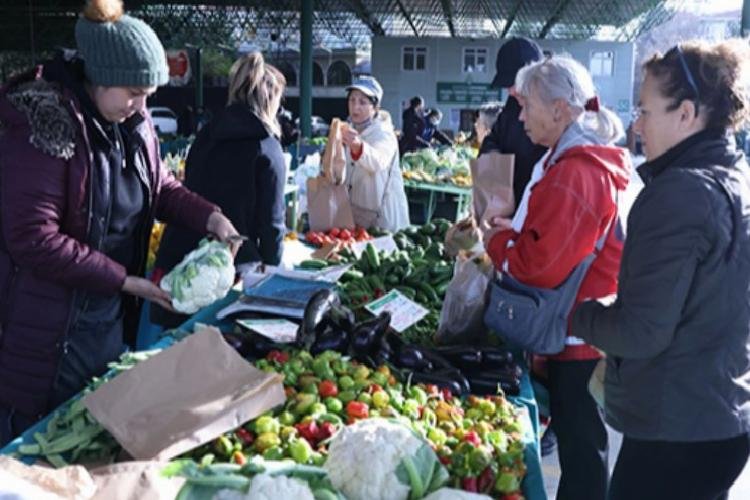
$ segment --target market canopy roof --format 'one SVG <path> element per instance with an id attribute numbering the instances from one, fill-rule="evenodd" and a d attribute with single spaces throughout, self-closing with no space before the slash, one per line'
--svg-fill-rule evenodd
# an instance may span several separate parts
<path id="1" fill-rule="evenodd" d="M 315 10 L 314 27 L 315 44 L 329 47 L 353 46 L 367 49 L 371 36 L 445 36 L 483 38 L 519 35 L 540 38 L 631 40 L 641 32 L 667 19 L 672 11 L 664 5 L 680 3 L 649 0 L 313 0 Z M 125 0 L 126 9 L 151 23 L 167 46 L 184 44 L 237 46 L 241 42 L 250 42 L 265 50 L 297 47 L 299 42 L 300 0 Z M 16 0 L 0 2 L 0 50 L 34 51 L 73 45 L 73 26 L 83 0 Z"/>

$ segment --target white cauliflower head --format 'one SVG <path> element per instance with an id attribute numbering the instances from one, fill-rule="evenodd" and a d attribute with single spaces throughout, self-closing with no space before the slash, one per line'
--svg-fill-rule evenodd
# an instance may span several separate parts
<path id="1" fill-rule="evenodd" d="M 172 305 L 177 311 L 187 314 L 192 314 L 226 295 L 234 282 L 235 270 L 231 253 L 227 245 L 216 241 L 203 240 L 197 249 L 191 252 L 168 274 L 161 281 L 161 288 L 172 295 Z"/>
<path id="2" fill-rule="evenodd" d="M 261 474 L 253 477 L 248 493 L 242 493 L 236 490 L 225 489 L 220 491 L 214 496 L 212 500 L 314 500 L 314 496 L 308 485 L 304 481 L 288 477 L 281 475 L 273 476 L 269 474 Z"/>
<path id="3" fill-rule="evenodd" d="M 412 456 L 425 444 L 409 430 L 403 426 L 378 418 L 360 421 L 339 431 L 331 441 L 329 447 L 329 454 L 324 466 L 332 485 L 339 490 L 350 500 L 406 500 L 410 493 L 410 486 L 401 482 L 396 474 L 396 470 L 404 457 Z"/>
<path id="4" fill-rule="evenodd" d="M 492 497 L 482 494 L 474 493 L 456 489 L 448 488 L 440 488 L 427 496 L 422 500 L 492 500 Z"/>

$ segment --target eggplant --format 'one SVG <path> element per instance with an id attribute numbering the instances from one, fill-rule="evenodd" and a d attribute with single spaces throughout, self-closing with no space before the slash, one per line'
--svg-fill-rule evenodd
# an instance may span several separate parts
<path id="1" fill-rule="evenodd" d="M 515 396 L 520 394 L 520 381 L 509 381 L 483 375 L 474 375 L 467 377 L 471 387 L 471 393 L 477 395 L 492 395 L 497 394 L 497 389 L 499 384 L 503 392 L 507 395 Z"/>
<path id="2" fill-rule="evenodd" d="M 306 306 L 304 311 L 302 324 L 299 331 L 296 344 L 299 348 L 309 349 L 319 332 L 317 330 L 324 321 L 331 308 L 339 303 L 338 295 L 330 289 L 322 289 L 317 292 L 311 297 Z"/>
<path id="3" fill-rule="evenodd" d="M 457 345 L 453 346 L 435 347 L 435 351 L 457 367 L 465 371 L 475 371 L 481 369 L 482 365 L 482 352 L 475 347 L 462 345 Z"/>
<path id="4" fill-rule="evenodd" d="M 460 396 L 464 394 L 461 384 L 452 377 L 448 375 L 432 372 L 430 373 L 415 371 L 411 372 L 411 382 L 414 383 L 433 384 L 442 389 L 444 388 L 449 390 L 454 396 Z"/>
<path id="5" fill-rule="evenodd" d="M 519 379 L 523 376 L 523 371 L 516 363 L 511 365 L 507 365 L 499 368 L 495 368 L 481 371 L 481 374 L 487 376 L 494 376 L 498 378 L 509 379 Z"/>
<path id="6" fill-rule="evenodd" d="M 456 369 L 449 370 L 444 370 L 436 373 L 443 375 L 448 376 L 454 379 L 461 387 L 464 394 L 471 394 L 471 388 L 470 383 L 468 379 L 460 370 Z"/>
<path id="7" fill-rule="evenodd" d="M 333 327 L 327 330 L 321 335 L 317 336 L 310 348 L 310 354 L 317 355 L 327 350 L 337 351 L 338 352 L 343 353 L 347 352 L 349 344 L 349 334 L 347 331 Z"/>
<path id="8" fill-rule="evenodd" d="M 256 333 L 248 336 L 247 343 L 249 344 L 253 354 L 259 358 L 265 357 L 270 351 L 283 349 L 289 346 L 288 344 L 280 344 L 273 341 L 262 335 Z"/>
<path id="9" fill-rule="evenodd" d="M 349 333 L 353 331 L 356 325 L 356 320 L 353 311 L 344 305 L 334 304 L 331 308 L 328 314 L 328 322 L 333 325 Z"/>
<path id="10" fill-rule="evenodd" d="M 395 359 L 395 364 L 399 367 L 424 372 L 431 372 L 433 369 L 433 365 L 425 356 L 422 350 L 415 346 L 409 345 L 405 345 L 400 348 Z"/>
<path id="11" fill-rule="evenodd" d="M 490 347 L 481 348 L 482 364 L 486 367 L 498 367 L 507 365 L 513 363 L 514 359 L 512 352 L 506 349 Z"/>
<path id="12" fill-rule="evenodd" d="M 458 368 L 443 356 L 432 349 L 424 348 L 422 352 L 425 358 L 433 364 L 434 370 L 455 370 Z"/>
<path id="13" fill-rule="evenodd" d="M 356 326 L 350 337 L 350 354 L 355 358 L 359 360 L 364 361 L 374 353 L 375 348 L 380 346 L 380 341 L 390 325 L 391 317 L 389 311 L 384 311 L 376 318 L 363 322 Z"/>

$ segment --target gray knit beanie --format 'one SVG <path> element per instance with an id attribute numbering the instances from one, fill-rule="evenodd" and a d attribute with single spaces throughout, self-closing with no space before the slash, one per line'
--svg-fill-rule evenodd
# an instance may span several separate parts
<path id="1" fill-rule="evenodd" d="M 144 87 L 159 86 L 168 82 L 169 72 L 164 49 L 153 29 L 142 21 L 123 14 L 121 0 L 91 0 L 88 4 L 83 14 L 76 23 L 75 34 L 78 49 L 84 61 L 85 74 L 92 84 L 109 87 Z"/>

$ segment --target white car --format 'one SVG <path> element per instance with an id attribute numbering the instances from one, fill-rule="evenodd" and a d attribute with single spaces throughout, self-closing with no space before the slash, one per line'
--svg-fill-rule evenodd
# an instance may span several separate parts
<path id="1" fill-rule="evenodd" d="M 165 107 L 154 107 L 148 109 L 153 121 L 157 133 L 162 134 L 176 134 L 178 128 L 177 117 L 176 113 L 169 108 Z"/>
<path id="2" fill-rule="evenodd" d="M 319 116 L 313 115 L 311 118 L 311 128 L 312 136 L 327 136 L 329 132 L 330 127 L 328 123 Z M 295 121 L 296 126 L 299 128 L 299 117 Z"/>

